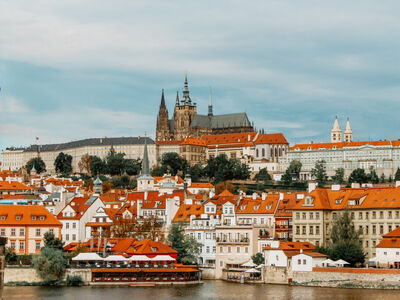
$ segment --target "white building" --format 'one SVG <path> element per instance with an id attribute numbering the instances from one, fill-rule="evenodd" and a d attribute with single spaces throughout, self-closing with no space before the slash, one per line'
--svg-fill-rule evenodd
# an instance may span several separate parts
<path id="1" fill-rule="evenodd" d="M 88 154 L 92 156 L 97 156 L 103 159 L 107 156 L 112 146 L 117 153 L 125 153 L 125 158 L 130 159 L 142 159 L 144 150 L 145 140 L 147 143 L 150 166 L 154 166 L 157 162 L 157 146 L 153 140 L 147 137 L 124 137 L 108 138 L 93 138 L 65 143 L 59 144 L 33 145 L 26 148 L 8 148 L 2 152 L 2 161 L 1 170 L 18 170 L 24 166 L 32 158 L 40 156 L 45 163 L 47 172 L 51 173 L 55 173 L 54 162 L 57 156 L 61 152 L 73 156 L 72 163 L 73 172 L 80 172 L 78 164 L 84 154 Z"/>
<path id="2" fill-rule="evenodd" d="M 382 236 L 384 238 L 380 242 L 376 247 L 376 257 L 369 260 L 375 262 L 377 266 L 384 267 L 389 267 L 399 269 L 400 267 L 400 226 L 394 230 Z"/>
<path id="3" fill-rule="evenodd" d="M 370 141 L 354 142 L 349 120 L 347 122 L 345 136 L 345 141 L 342 142 L 341 130 L 336 119 L 332 130 L 330 143 L 320 143 L 298 144 L 291 147 L 287 153 L 286 159 L 280 166 L 282 173 L 286 170 L 292 160 L 296 160 L 302 163 L 301 179 L 306 180 L 311 179 L 311 171 L 317 162 L 323 161 L 325 165 L 328 176 L 333 176 L 338 168 L 344 168 L 346 179 L 354 169 L 361 168 L 365 169 L 368 173 L 369 168 L 372 166 L 380 177 L 382 173 L 387 178 L 393 176 L 400 165 L 400 141 L 396 140 Z"/>

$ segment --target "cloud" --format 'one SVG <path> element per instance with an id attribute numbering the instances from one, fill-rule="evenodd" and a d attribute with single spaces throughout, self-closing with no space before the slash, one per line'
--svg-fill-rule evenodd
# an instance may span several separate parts
<path id="1" fill-rule="evenodd" d="M 28 107 L 25 104 L 15 97 L 10 96 L 6 96 L 1 98 L 0 99 L 0 113 L 12 113 L 14 114 L 25 113 L 29 111 Z"/>

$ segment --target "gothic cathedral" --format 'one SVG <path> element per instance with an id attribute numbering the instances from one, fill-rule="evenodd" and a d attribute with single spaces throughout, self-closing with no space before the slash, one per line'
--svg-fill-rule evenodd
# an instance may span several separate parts
<path id="1" fill-rule="evenodd" d="M 187 76 L 185 76 L 184 87 L 181 100 L 179 97 L 179 93 L 177 92 L 173 118 L 169 120 L 168 111 L 165 103 L 164 90 L 162 91 L 160 107 L 157 119 L 156 132 L 156 141 L 182 140 L 190 136 L 200 138 L 204 135 L 217 134 L 247 132 L 254 131 L 253 127 L 248 118 L 246 113 L 240 113 L 217 115 L 213 115 L 212 99 L 210 94 L 210 102 L 208 108 L 208 115 L 201 115 L 197 114 L 197 104 L 190 99 Z"/>

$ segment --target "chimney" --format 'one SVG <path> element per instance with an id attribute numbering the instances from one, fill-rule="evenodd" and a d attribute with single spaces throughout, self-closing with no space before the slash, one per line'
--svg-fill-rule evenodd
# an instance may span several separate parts
<path id="1" fill-rule="evenodd" d="M 308 186 L 308 193 L 310 193 L 315 190 L 318 184 L 316 183 L 310 182 Z"/>
<path id="2" fill-rule="evenodd" d="M 252 199 L 255 200 L 256 200 L 257 196 L 257 193 L 254 192 L 252 195 Z"/>
<path id="3" fill-rule="evenodd" d="M 352 190 L 353 189 L 360 188 L 360 184 L 355 182 L 354 181 L 351 185 Z"/>
<path id="4" fill-rule="evenodd" d="M 396 188 L 400 186 L 400 181 L 396 181 L 395 184 L 395 186 Z"/>
<path id="5" fill-rule="evenodd" d="M 303 253 L 303 249 L 300 249 L 300 254 L 302 254 Z"/>
<path id="6" fill-rule="evenodd" d="M 144 194 L 144 200 L 147 201 L 148 195 L 148 191 L 145 191 Z"/>
<path id="7" fill-rule="evenodd" d="M 263 192 L 262 195 L 262 200 L 265 201 L 267 196 L 267 193 Z"/>

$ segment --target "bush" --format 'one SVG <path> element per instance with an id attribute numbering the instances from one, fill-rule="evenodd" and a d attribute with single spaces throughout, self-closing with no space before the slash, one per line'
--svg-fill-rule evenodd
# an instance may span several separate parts
<path id="1" fill-rule="evenodd" d="M 56 281 L 62 279 L 67 265 L 67 260 L 64 255 L 62 251 L 57 249 L 46 247 L 42 247 L 40 255 L 35 256 L 33 260 L 33 266 L 40 276 L 44 281 Z"/>
<path id="2" fill-rule="evenodd" d="M 84 283 L 82 277 L 79 275 L 68 275 L 66 279 L 66 285 L 69 286 L 80 286 L 84 285 Z"/>

